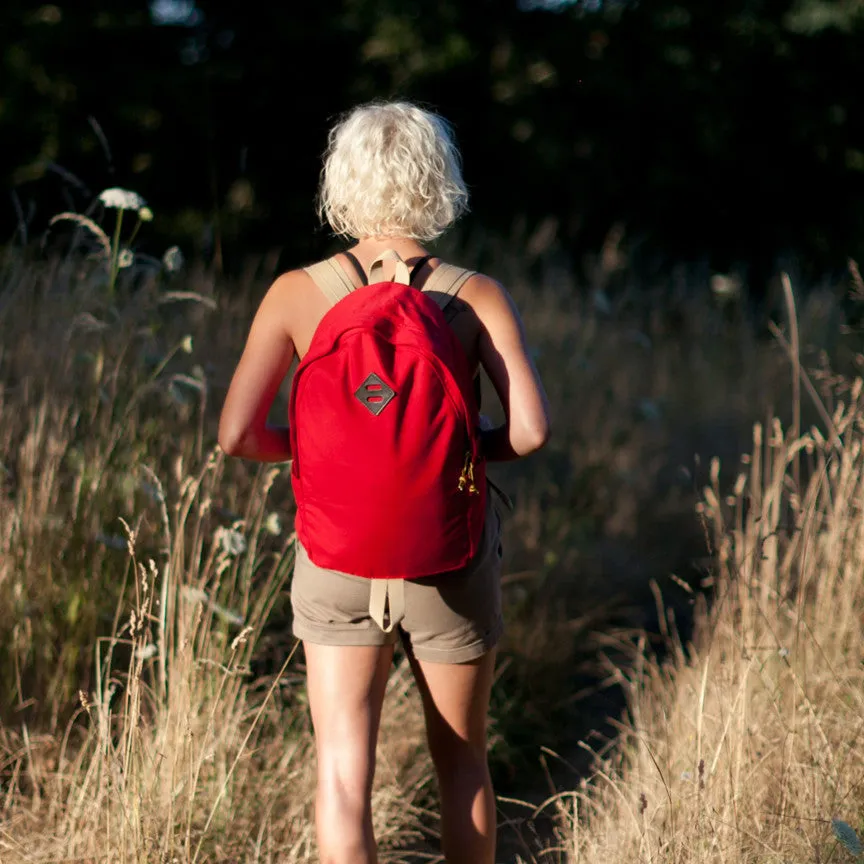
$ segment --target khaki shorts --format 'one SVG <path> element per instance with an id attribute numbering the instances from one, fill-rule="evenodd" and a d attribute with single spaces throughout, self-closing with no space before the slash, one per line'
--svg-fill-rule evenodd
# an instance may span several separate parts
<path id="1" fill-rule="evenodd" d="M 298 540 L 291 593 L 294 636 L 310 643 L 340 646 L 381 646 L 394 643 L 400 636 L 406 649 L 423 662 L 464 663 L 478 658 L 495 646 L 503 631 L 500 576 L 502 555 L 500 514 L 493 502 L 494 495 L 490 488 L 483 539 L 479 553 L 465 568 L 444 574 L 409 580 L 373 580 L 318 567 L 310 559 Z"/>

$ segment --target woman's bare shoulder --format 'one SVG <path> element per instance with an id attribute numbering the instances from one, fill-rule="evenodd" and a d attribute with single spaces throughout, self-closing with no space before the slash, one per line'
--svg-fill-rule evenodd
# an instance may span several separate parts
<path id="1" fill-rule="evenodd" d="M 284 272 L 275 278 L 270 287 L 269 291 L 285 297 L 308 290 L 313 285 L 312 280 L 308 273 L 302 268 L 296 268 Z"/>
<path id="2" fill-rule="evenodd" d="M 516 312 L 516 306 L 509 292 L 500 281 L 488 275 L 478 272 L 467 280 L 459 293 L 459 297 L 463 302 L 472 307 L 481 318 L 485 314 L 504 314 Z"/>
<path id="3" fill-rule="evenodd" d="M 285 272 L 276 277 L 265 294 L 262 305 L 267 305 L 274 311 L 278 309 L 290 314 L 297 308 L 303 308 L 308 302 L 315 289 L 315 284 L 309 275 L 301 268 L 296 268 Z"/>

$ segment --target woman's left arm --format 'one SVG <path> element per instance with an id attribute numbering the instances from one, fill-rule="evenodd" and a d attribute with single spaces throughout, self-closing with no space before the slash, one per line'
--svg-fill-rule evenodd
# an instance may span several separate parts
<path id="1" fill-rule="evenodd" d="M 287 326 L 290 307 L 291 275 L 286 274 L 275 281 L 263 299 L 253 321 L 245 348 L 231 382 L 220 417 L 218 440 L 222 449 L 229 455 L 265 462 L 282 462 L 292 458 L 288 426 L 268 425 L 267 419 L 271 406 L 294 358 L 295 348 Z"/>

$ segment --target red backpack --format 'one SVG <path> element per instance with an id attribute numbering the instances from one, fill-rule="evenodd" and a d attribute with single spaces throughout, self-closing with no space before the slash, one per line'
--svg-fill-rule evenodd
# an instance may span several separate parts
<path id="1" fill-rule="evenodd" d="M 478 413 L 467 356 L 442 312 L 473 272 L 442 263 L 432 273 L 421 290 L 411 287 L 408 267 L 392 249 L 379 257 L 370 269 L 370 284 L 357 288 L 334 258 L 305 268 L 333 305 L 319 323 L 308 351 L 294 374 L 289 405 L 289 422 L 293 457 L 292 480 L 297 507 L 296 532 L 311 561 L 320 567 L 374 579 L 415 578 L 462 568 L 479 549 L 485 515 L 485 466 L 479 450 Z M 374 282 L 375 273 L 384 258 L 396 258 L 395 281 Z"/>

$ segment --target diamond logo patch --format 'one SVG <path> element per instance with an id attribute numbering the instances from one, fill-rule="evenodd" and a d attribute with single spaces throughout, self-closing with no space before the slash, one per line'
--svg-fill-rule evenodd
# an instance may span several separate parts
<path id="1" fill-rule="evenodd" d="M 379 415 L 394 397 L 396 392 L 377 375 L 372 372 L 363 382 L 353 395 L 375 416 Z"/>

